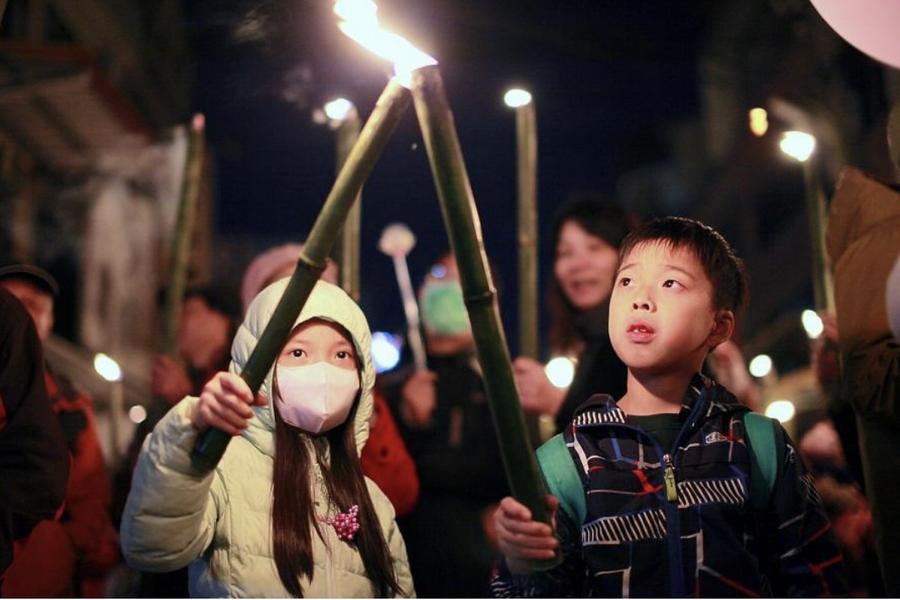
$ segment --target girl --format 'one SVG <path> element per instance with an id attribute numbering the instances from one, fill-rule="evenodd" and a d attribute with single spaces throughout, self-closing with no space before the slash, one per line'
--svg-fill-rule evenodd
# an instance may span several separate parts
<path id="1" fill-rule="evenodd" d="M 286 278 L 264 289 L 252 303 L 233 343 L 230 373 L 219 373 L 205 386 L 199 398 L 188 397 L 174 407 L 157 426 L 141 452 L 122 523 L 122 546 L 129 565 L 142 570 L 165 571 L 189 565 L 191 596 L 410 596 L 414 593 L 403 540 L 395 524 L 393 507 L 376 485 L 362 475 L 358 456 L 367 438 L 375 373 L 369 351 L 371 340 L 367 321 L 359 308 L 339 287 L 319 281 L 300 315 L 291 336 L 255 398 L 239 375 L 285 289 Z M 214 426 L 235 436 L 216 470 L 201 474 L 191 468 L 190 453 L 200 432 Z"/>
<path id="2" fill-rule="evenodd" d="M 518 357 L 514 364 L 514 372 L 523 408 L 530 413 L 549 415 L 555 419 L 556 431 L 561 431 L 571 420 L 577 406 L 599 391 L 620 394 L 625 392 L 626 369 L 611 347 L 607 330 L 608 302 L 618 261 L 618 247 L 633 225 L 633 219 L 616 206 L 587 197 L 568 202 L 556 214 L 552 234 L 552 246 L 554 250 L 553 277 L 548 297 L 551 316 L 550 344 L 553 355 L 577 356 L 577 369 L 571 385 L 567 390 L 554 387 L 548 380 L 540 363 L 530 358 Z"/>

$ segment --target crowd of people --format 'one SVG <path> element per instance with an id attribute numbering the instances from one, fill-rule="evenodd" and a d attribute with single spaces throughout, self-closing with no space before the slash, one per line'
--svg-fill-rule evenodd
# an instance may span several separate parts
<path id="1" fill-rule="evenodd" d="M 749 292 L 742 263 L 724 237 L 697 220 L 669 217 L 641 223 L 617 206 L 590 197 L 562 205 L 552 226 L 553 276 L 547 292 L 551 354 L 574 357 L 578 368 L 568 388 L 555 387 L 536 359 L 517 356 L 512 365 L 523 412 L 552 419 L 556 433 L 536 450 L 552 522 L 539 522 L 510 494 L 454 255 L 439 256 L 423 279 L 417 294 L 427 354 L 426 368 L 410 365 L 376 376 L 368 321 L 358 305 L 336 285 L 337 268 L 330 263 L 295 322 L 288 339 L 255 395 L 239 375 L 287 285 L 302 246 L 290 244 L 266 251 L 247 268 L 240 294 L 212 286 L 190 288 L 184 297 L 178 332 L 178 356 L 157 355 L 152 368 L 153 403 L 114 474 L 104 465 L 91 398 L 46 362 L 41 345 L 51 333 L 58 283 L 43 269 L 17 263 L 0 269 L 0 595 L 57 597 L 314 596 L 594 596 L 875 595 L 900 593 L 889 567 L 894 537 L 868 497 L 870 488 L 884 490 L 864 456 L 889 424 L 873 425 L 874 415 L 897 389 L 898 346 L 886 325 L 876 336 L 882 379 L 875 383 L 882 402 L 856 422 L 836 400 L 848 391 L 837 364 L 849 343 L 841 310 L 825 316 L 826 333 L 811 346 L 811 360 L 825 398 L 822 410 L 799 416 L 793 440 L 777 422 L 757 416 L 760 396 L 732 336 Z M 189 456 L 200 435 L 213 427 L 233 436 L 218 466 L 199 472 Z M 864 442 L 862 459 L 856 449 L 856 429 Z"/>

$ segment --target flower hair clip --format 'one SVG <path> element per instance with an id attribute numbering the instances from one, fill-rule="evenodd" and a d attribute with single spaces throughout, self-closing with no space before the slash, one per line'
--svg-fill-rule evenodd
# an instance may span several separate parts
<path id="1" fill-rule="evenodd" d="M 339 539 L 349 542 L 352 541 L 360 526 L 358 518 L 359 507 L 355 503 L 345 512 L 338 512 L 334 517 L 320 517 L 321 521 L 333 527 Z"/>

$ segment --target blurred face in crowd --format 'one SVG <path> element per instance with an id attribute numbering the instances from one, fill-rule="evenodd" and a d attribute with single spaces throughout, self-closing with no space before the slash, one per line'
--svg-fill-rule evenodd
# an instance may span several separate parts
<path id="1" fill-rule="evenodd" d="M 27 279 L 10 278 L 0 281 L 0 285 L 5 288 L 22 302 L 34 321 L 40 339 L 43 343 L 48 339 L 54 325 L 54 301 L 52 295 L 39 286 Z"/>
<path id="2" fill-rule="evenodd" d="M 327 257 L 325 269 L 319 279 L 333 284 L 338 285 L 338 265 L 332 260 Z M 289 263 L 266 279 L 259 291 L 278 280 L 292 275 L 296 267 L 296 263 Z"/>
<path id="3" fill-rule="evenodd" d="M 230 330 L 231 326 L 229 318 L 223 314 L 213 309 L 200 296 L 192 296 L 184 301 L 177 336 L 179 354 L 186 358 L 195 369 L 205 370 L 213 366 L 211 362 L 221 355 L 222 350 L 230 346 Z"/>
<path id="4" fill-rule="evenodd" d="M 419 303 L 428 352 L 436 356 L 447 356 L 460 353 L 471 348 L 474 340 L 462 294 L 457 263 L 453 255 L 448 255 L 432 266 L 419 291 Z"/>
<path id="5" fill-rule="evenodd" d="M 554 264 L 554 274 L 564 294 L 573 307 L 579 311 L 587 311 L 597 307 L 609 297 L 618 261 L 618 253 L 616 249 L 601 238 L 591 234 L 575 221 L 567 221 L 561 228 Z"/>

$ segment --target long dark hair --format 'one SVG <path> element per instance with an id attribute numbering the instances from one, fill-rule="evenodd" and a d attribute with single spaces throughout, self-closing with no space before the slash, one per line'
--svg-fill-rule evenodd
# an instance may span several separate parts
<path id="1" fill-rule="evenodd" d="M 551 238 L 555 265 L 557 251 L 563 226 L 569 222 L 575 223 L 592 235 L 601 238 L 617 250 L 625 237 L 637 224 L 637 219 L 618 206 L 592 194 L 576 195 L 555 213 Z M 555 275 L 555 269 L 547 295 L 547 301 L 551 319 L 549 335 L 551 348 L 556 352 L 574 350 L 582 340 L 575 326 L 575 317 L 580 311 L 572 305 L 566 297 Z"/>
<path id="2" fill-rule="evenodd" d="M 358 520 L 360 527 L 351 543 L 356 547 L 363 561 L 368 578 L 373 582 L 377 595 L 385 597 L 398 595 L 401 590 L 396 578 L 389 550 L 364 479 L 357 450 L 354 428 L 354 420 L 359 407 L 360 391 L 346 422 L 319 436 L 313 436 L 284 422 L 278 410 L 274 409 L 276 445 L 273 472 L 273 488 L 272 531 L 275 562 L 281 582 L 294 597 L 304 597 L 299 578 L 305 576 L 312 581 L 313 564 L 312 528 L 322 538 L 321 525 L 314 509 L 310 477 L 313 459 L 319 464 L 330 502 L 344 513 L 355 503 L 359 508 Z M 315 456 L 310 456 L 307 439 L 311 441 Z M 345 338 L 352 343 L 349 333 L 339 327 Z M 274 397 L 277 393 L 277 382 L 273 382 Z M 358 356 L 357 369 L 361 369 Z"/>

